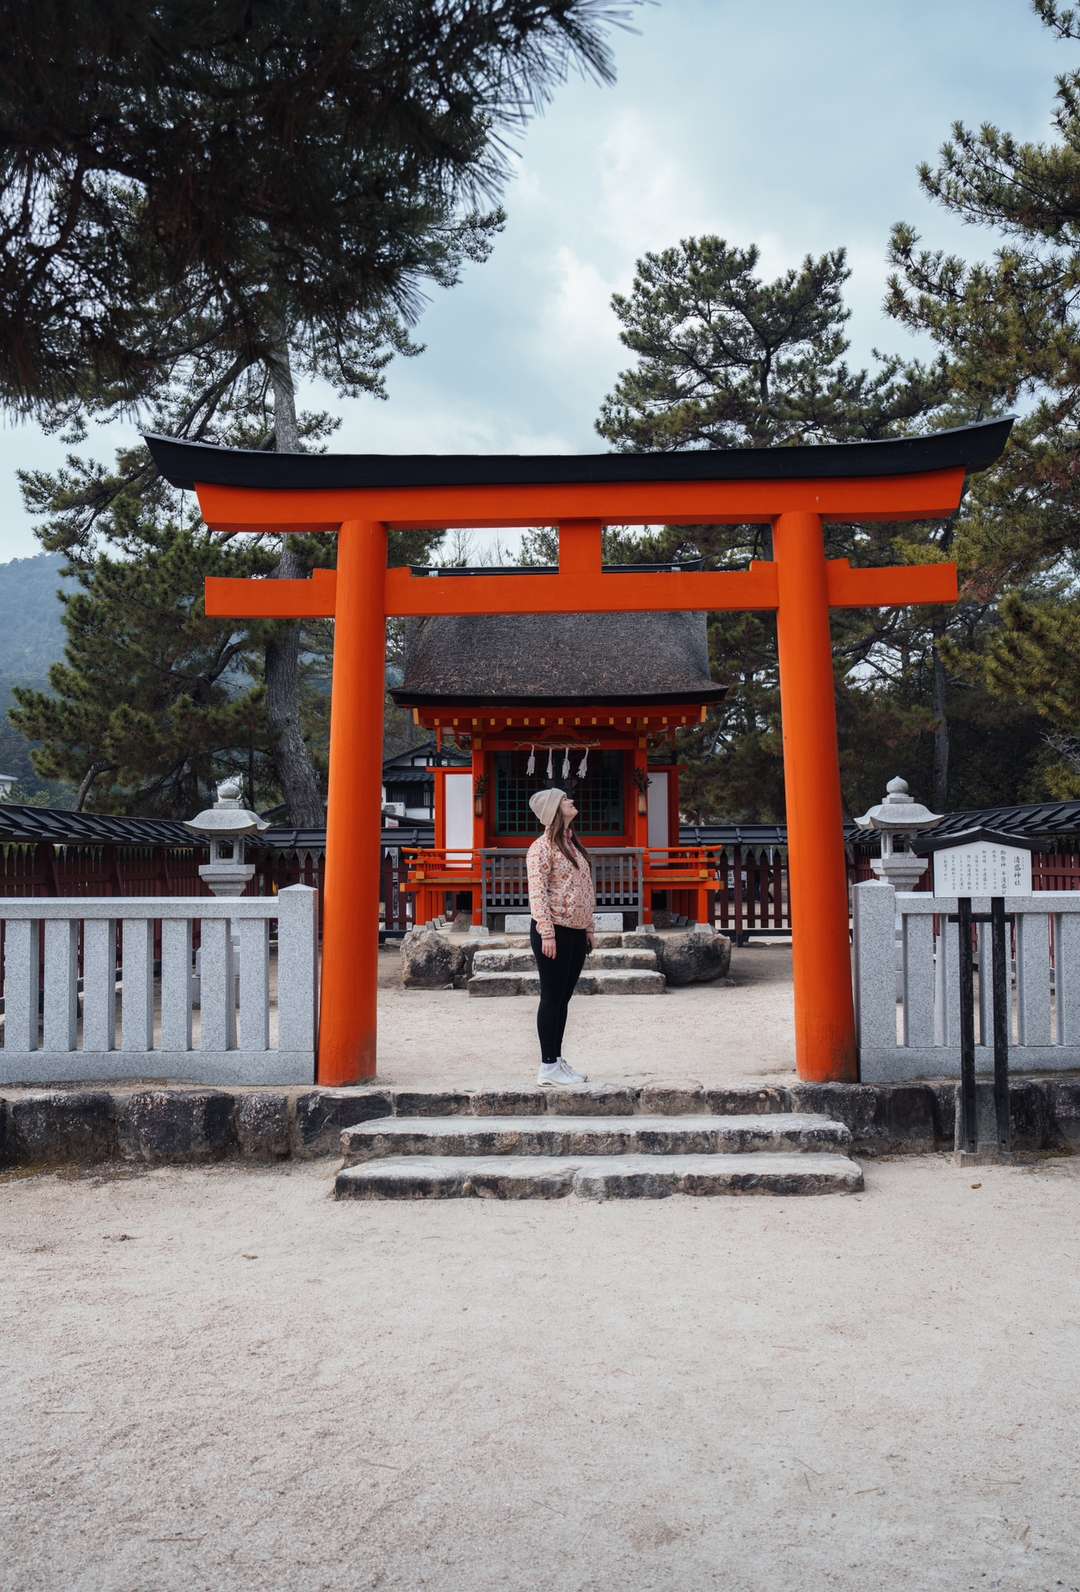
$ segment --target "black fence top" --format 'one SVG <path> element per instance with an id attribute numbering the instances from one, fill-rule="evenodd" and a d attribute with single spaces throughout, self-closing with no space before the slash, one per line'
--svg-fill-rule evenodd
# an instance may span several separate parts
<path id="1" fill-rule="evenodd" d="M 83 813 L 0 803 L 0 843 L 42 841 L 59 845 L 93 845 L 197 847 L 201 846 L 180 821 Z M 935 840 L 973 829 L 995 830 L 1006 839 L 1080 840 L 1080 800 L 965 810 L 948 814 L 937 827 L 922 834 Z M 680 845 L 738 845 L 746 848 L 787 847 L 786 825 L 725 822 L 680 827 Z M 272 827 L 251 841 L 251 851 L 321 851 L 325 848 L 325 828 Z M 430 847 L 435 843 L 432 822 L 416 821 L 382 829 L 383 846 Z M 852 847 L 868 851 L 877 847 L 878 835 L 858 828 L 852 821 L 845 824 L 845 838 Z"/>
<path id="2" fill-rule="evenodd" d="M 161 845 L 191 847 L 198 844 L 180 821 L 74 812 L 29 806 L 0 804 L 0 841 L 36 842 L 43 841 L 55 844 L 105 844 L 136 846 Z"/>

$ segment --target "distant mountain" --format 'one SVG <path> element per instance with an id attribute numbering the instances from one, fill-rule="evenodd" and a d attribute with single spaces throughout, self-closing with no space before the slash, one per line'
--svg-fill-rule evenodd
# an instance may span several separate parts
<path id="1" fill-rule="evenodd" d="M 11 727 L 6 716 L 12 701 L 12 688 L 17 685 L 46 687 L 49 667 L 62 657 L 66 636 L 62 621 L 62 606 L 57 595 L 61 585 L 62 554 L 42 554 L 0 564 L 0 773 L 14 774 L 21 785 L 29 789 L 40 789 L 43 783 L 31 768 L 28 742 Z"/>

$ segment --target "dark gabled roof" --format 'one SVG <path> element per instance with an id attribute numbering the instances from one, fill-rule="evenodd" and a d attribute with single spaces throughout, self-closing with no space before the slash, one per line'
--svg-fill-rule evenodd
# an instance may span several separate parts
<path id="1" fill-rule="evenodd" d="M 0 841 L 32 842 L 41 840 L 56 844 L 86 844 L 105 843 L 121 845 L 182 845 L 189 848 L 203 844 L 190 834 L 180 821 L 84 813 L 17 805 L 0 804 Z"/>
<path id="2" fill-rule="evenodd" d="M 1013 830 L 1008 832 L 982 825 L 961 829 L 936 829 L 917 838 L 911 848 L 917 855 L 931 855 L 943 850 L 978 842 L 1000 845 L 1007 844 L 1019 849 L 1038 850 L 1043 848 L 1045 842 L 1043 837 L 1036 837 Z"/>
<path id="3" fill-rule="evenodd" d="M 400 767 L 387 769 L 384 764 L 383 782 L 387 787 L 406 785 L 433 785 L 435 780 L 434 766 L 417 767 Z M 471 766 L 471 759 L 463 759 L 461 763 L 453 766 Z"/>
<path id="4" fill-rule="evenodd" d="M 1039 836 L 1080 835 L 1080 801 L 1025 804 L 1011 804 L 987 808 L 962 810 L 950 813 L 929 833 L 938 836 L 974 828 L 986 828 L 1016 836 Z"/>
<path id="5" fill-rule="evenodd" d="M 404 679 L 390 694 L 402 706 L 431 706 L 463 701 L 535 706 L 576 701 L 606 706 L 617 703 L 701 703 L 722 701 L 727 689 L 710 678 L 705 614 L 680 612 L 557 614 L 438 615 L 407 621 Z"/>
<path id="6" fill-rule="evenodd" d="M 566 455 L 448 455 L 298 454 L 224 448 L 151 434 L 144 436 L 158 469 L 174 486 L 191 489 L 198 483 L 272 490 L 307 490 L 548 484 L 585 484 L 747 480 L 834 479 L 915 474 L 961 467 L 970 474 L 996 461 L 1008 439 L 1011 418 L 944 430 L 929 435 L 877 441 L 716 450 Z"/>
<path id="7" fill-rule="evenodd" d="M 383 776 L 385 781 L 388 776 L 397 782 L 406 773 L 413 771 L 426 773 L 428 778 L 432 776 L 425 766 L 417 768 L 409 760 L 420 754 L 432 756 L 438 760 L 436 766 L 457 766 L 471 763 L 471 758 L 462 753 L 445 748 L 439 751 L 435 737 L 431 737 L 383 761 Z"/>
<path id="8" fill-rule="evenodd" d="M 253 844 L 257 847 L 277 851 L 321 852 L 325 851 L 326 833 L 325 828 L 279 828 L 263 832 Z M 381 838 L 383 846 L 422 847 L 431 848 L 434 844 L 434 827 L 431 821 L 409 820 L 393 828 L 383 827 Z"/>
<path id="9" fill-rule="evenodd" d="M 948 836 L 974 830 L 994 831 L 1004 839 L 1046 839 L 1080 837 L 1080 801 L 1017 805 L 1010 804 L 992 808 L 963 810 L 947 814 L 937 826 L 921 833 L 936 842 Z M 773 845 L 787 846 L 786 825 L 727 822 L 719 823 L 681 826 L 681 837 L 684 844 Z M 861 828 L 849 819 L 844 826 L 846 841 L 856 848 L 865 851 L 876 849 L 880 838 L 879 833 Z M 925 842 L 919 842 L 918 850 L 924 849 Z"/>
<path id="10" fill-rule="evenodd" d="M 0 843 L 45 841 L 56 844 L 111 844 L 141 846 L 164 845 L 191 848 L 199 844 L 178 821 L 92 814 L 0 804 Z M 1069 839 L 1080 836 L 1080 801 L 963 810 L 946 816 L 936 830 L 924 832 L 936 836 L 987 826 L 1008 835 Z M 685 824 L 680 827 L 680 843 L 741 845 L 745 848 L 787 845 L 787 830 L 784 824 L 750 823 L 733 821 L 699 825 Z M 322 851 L 325 845 L 325 828 L 299 829 L 275 826 L 253 841 L 253 849 Z M 430 822 L 410 820 L 396 828 L 383 828 L 383 845 L 432 846 L 434 829 Z M 845 825 L 846 841 L 860 849 L 870 849 L 879 838 L 849 821 Z"/>

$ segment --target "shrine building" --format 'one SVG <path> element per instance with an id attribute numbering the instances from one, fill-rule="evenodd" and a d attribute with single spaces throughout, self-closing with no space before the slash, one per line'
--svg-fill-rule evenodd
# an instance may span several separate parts
<path id="1" fill-rule="evenodd" d="M 727 692 L 709 677 L 706 614 L 658 611 L 641 613 L 431 615 L 408 621 L 403 682 L 390 693 L 399 705 L 411 709 L 416 724 L 434 732 L 439 750 L 460 750 L 472 758 L 468 767 L 435 767 L 434 848 L 415 854 L 405 888 L 416 896 L 415 922 L 429 922 L 453 908 L 470 910 L 475 927 L 503 929 L 507 914 L 528 913 L 524 853 L 541 829 L 528 804 L 533 791 L 552 785 L 565 789 L 578 806 L 577 830 L 593 858 L 599 911 L 619 914 L 627 925 L 652 922 L 654 908 L 682 915 L 692 922 L 711 922 L 719 849 L 679 847 L 679 733 L 699 724 Z M 550 573 L 530 566 L 520 574 Z"/>

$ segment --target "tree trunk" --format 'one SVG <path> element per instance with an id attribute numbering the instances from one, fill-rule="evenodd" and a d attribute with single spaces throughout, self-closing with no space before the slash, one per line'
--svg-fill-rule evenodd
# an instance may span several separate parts
<path id="1" fill-rule="evenodd" d="M 104 773 L 113 771 L 116 766 L 100 761 L 93 761 L 89 767 L 83 777 L 78 789 L 74 811 L 81 813 L 97 778 Z"/>
<path id="2" fill-rule="evenodd" d="M 265 646 L 265 669 L 268 719 L 273 739 L 274 766 L 283 792 L 292 826 L 317 829 L 325 823 L 325 811 L 318 775 L 301 732 L 299 704 L 300 657 L 303 629 L 298 622 L 277 625 L 275 637 Z M 274 399 L 274 451 L 300 451 L 294 389 L 286 338 L 283 331 L 273 352 L 269 373 Z M 301 579 L 309 573 L 296 552 L 291 538 L 286 537 L 272 577 L 280 579 Z"/>
<path id="3" fill-rule="evenodd" d="M 933 784 L 932 799 L 934 810 L 942 813 L 947 811 L 950 745 L 945 672 L 937 643 L 943 633 L 943 627 L 934 626 L 934 645 L 932 650 L 933 672 L 934 739 L 933 754 Z"/>

